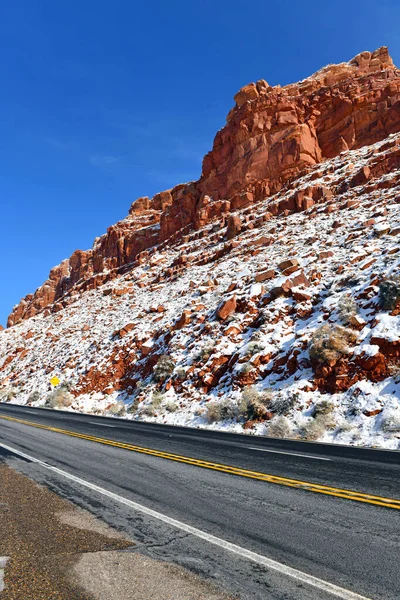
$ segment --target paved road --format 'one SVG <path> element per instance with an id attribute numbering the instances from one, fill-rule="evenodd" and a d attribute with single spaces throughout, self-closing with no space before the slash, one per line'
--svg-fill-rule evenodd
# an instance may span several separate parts
<path id="1" fill-rule="evenodd" d="M 87 508 L 113 525 L 123 529 L 138 541 L 138 551 L 183 565 L 212 580 L 237 597 L 244 599 L 327 600 L 335 597 L 332 593 L 310 584 L 309 580 L 300 581 L 285 571 L 285 566 L 371 599 L 394 600 L 400 598 L 400 573 L 398 567 L 400 555 L 400 511 L 372 504 L 363 496 L 364 502 L 340 498 L 340 488 L 391 499 L 400 499 L 400 453 L 274 440 L 209 431 L 161 426 L 1 404 L 0 409 L 0 443 L 39 459 L 91 484 L 91 489 L 41 465 L 18 458 L 0 446 L 2 457 L 36 480 L 45 483 L 62 495 Z M 220 465 L 206 468 L 162 458 L 167 453 L 188 457 Z M 289 486 L 287 478 L 332 488 L 321 493 Z M 244 550 L 241 555 L 210 542 L 208 535 L 226 541 Z M 205 533 L 202 538 L 174 525 L 171 519 Z M 274 476 L 275 484 L 245 475 L 249 472 Z M 169 522 L 135 508 L 134 503 L 163 515 Z M 1 418 L 6 417 L 42 424 L 43 429 Z M 265 558 L 264 563 L 248 559 L 247 550 Z M 54 432 L 54 428 L 76 433 L 79 437 Z M 238 476 L 228 473 L 231 466 L 237 468 Z M 268 560 L 283 567 L 279 570 L 274 569 Z M 156 455 L 142 453 L 147 448 L 154 450 Z M 101 444 L 90 440 L 94 437 L 103 439 Z"/>

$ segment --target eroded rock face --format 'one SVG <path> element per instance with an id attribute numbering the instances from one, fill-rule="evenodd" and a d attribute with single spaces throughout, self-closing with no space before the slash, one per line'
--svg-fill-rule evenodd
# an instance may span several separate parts
<path id="1" fill-rule="evenodd" d="M 137 264 L 148 261 L 150 248 L 162 244 L 172 244 L 193 229 L 200 229 L 213 220 L 225 221 L 225 216 L 274 194 L 317 163 L 351 149 L 374 143 L 400 130 L 400 71 L 394 66 L 386 47 L 372 52 L 363 52 L 347 63 L 327 66 L 303 81 L 283 87 L 271 87 L 264 79 L 247 85 L 235 95 L 236 106 L 229 112 L 227 125 L 216 135 L 212 151 L 204 158 L 200 181 L 180 185 L 149 198 L 144 196 L 133 203 L 126 218 L 108 229 L 107 233 L 96 240 L 91 250 L 74 252 L 71 257 L 52 269 L 48 279 L 36 292 L 25 297 L 8 318 L 8 327 L 46 310 L 59 311 L 73 301 L 72 294 L 98 287 Z M 327 199 L 326 191 L 315 185 L 307 191 L 271 206 L 271 213 L 275 215 L 292 211 L 308 210 L 315 202 Z M 371 178 L 379 176 L 379 169 L 388 173 L 390 165 L 377 164 L 375 168 L 355 174 L 351 186 L 367 184 Z M 390 158 L 398 165 L 398 153 Z"/>

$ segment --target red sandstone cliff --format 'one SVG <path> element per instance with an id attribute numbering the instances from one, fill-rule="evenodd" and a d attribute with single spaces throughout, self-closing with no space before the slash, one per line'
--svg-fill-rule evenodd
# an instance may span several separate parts
<path id="1" fill-rule="evenodd" d="M 156 245 L 172 242 L 190 230 L 202 227 L 213 218 L 223 216 L 274 194 L 317 163 L 346 151 L 377 142 L 400 130 L 400 71 L 394 66 L 386 48 L 381 48 L 372 53 L 364 51 L 348 63 L 327 66 L 303 81 L 283 87 L 271 87 L 263 80 L 245 86 L 235 96 L 236 105 L 228 115 L 226 126 L 216 134 L 212 151 L 204 158 L 202 175 L 198 181 L 176 187 L 150 198 L 140 198 L 132 205 L 127 218 L 113 226 L 87 251 L 76 251 L 71 257 L 52 269 L 48 280 L 33 295 L 29 294 L 14 309 L 8 320 L 9 327 L 42 311 L 58 311 L 72 301 L 71 292 L 95 288 L 127 269 L 136 262 L 146 260 L 148 250 Z M 291 205 L 285 205 L 284 210 L 296 210 L 296 201 Z"/>

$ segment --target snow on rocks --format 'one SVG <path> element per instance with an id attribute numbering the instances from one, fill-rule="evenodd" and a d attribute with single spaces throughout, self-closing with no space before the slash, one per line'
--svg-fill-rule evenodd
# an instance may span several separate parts
<path id="1" fill-rule="evenodd" d="M 400 142 L 400 134 L 372 146 L 346 152 L 313 167 L 289 187 L 257 204 L 239 210 L 233 240 L 226 241 L 226 226 L 205 225 L 170 244 L 155 248 L 118 276 L 101 287 L 76 292 L 73 300 L 56 312 L 42 312 L 0 333 L 0 400 L 37 406 L 45 405 L 52 391 L 50 380 L 55 374 L 74 397 L 71 406 L 59 408 L 167 423 L 216 428 L 265 435 L 280 435 L 338 443 L 374 445 L 389 448 L 400 448 L 400 315 L 381 310 L 379 289 L 384 280 L 399 273 L 400 248 L 397 236 L 390 233 L 399 220 L 400 167 L 375 176 L 372 163 L 383 164 Z M 315 364 L 308 353 L 314 335 L 322 327 L 351 329 L 357 341 L 340 350 L 340 359 L 331 367 Z M 326 190 L 319 200 L 287 214 L 276 214 L 270 207 L 298 193 L 304 200 L 311 185 Z M 251 415 L 252 406 L 244 406 L 243 390 L 253 389 L 253 403 L 268 401 L 268 419 L 256 420 Z M 211 422 L 207 416 L 210 402 L 225 403 L 227 419 Z M 369 179 L 354 190 L 352 176 L 371 164 Z M 154 380 L 154 369 L 164 355 L 165 370 L 157 366 L 158 380 Z"/>

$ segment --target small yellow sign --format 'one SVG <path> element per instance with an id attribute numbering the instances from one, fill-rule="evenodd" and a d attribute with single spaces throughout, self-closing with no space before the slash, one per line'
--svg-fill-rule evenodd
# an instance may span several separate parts
<path id="1" fill-rule="evenodd" d="M 52 384 L 55 388 L 60 382 L 59 377 L 55 376 L 50 380 L 51 386 Z"/>

